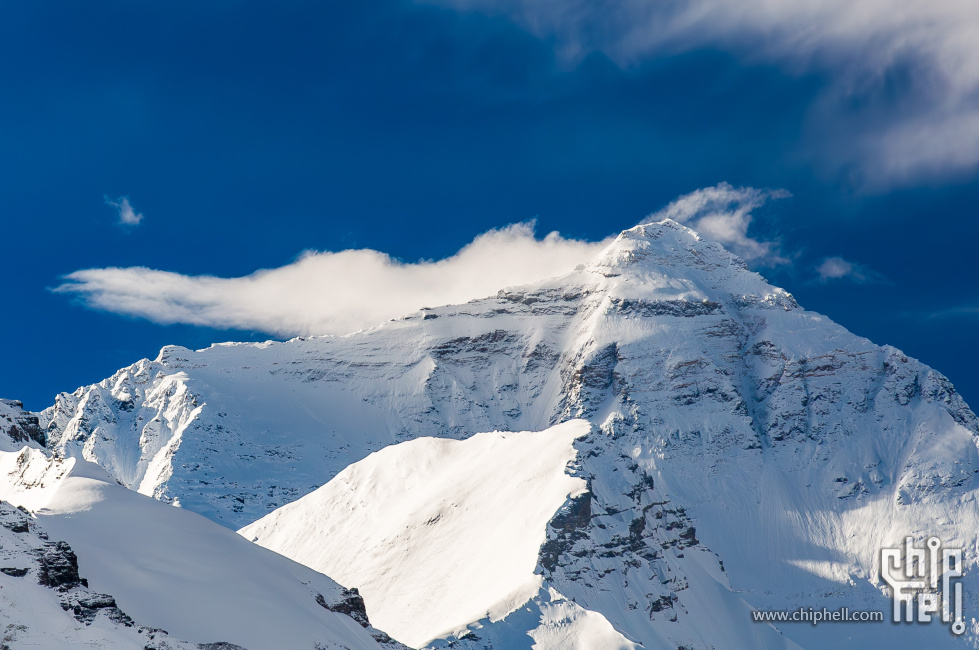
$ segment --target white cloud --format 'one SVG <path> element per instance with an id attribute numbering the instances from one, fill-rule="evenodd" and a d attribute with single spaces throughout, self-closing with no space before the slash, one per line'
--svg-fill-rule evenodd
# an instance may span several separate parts
<path id="1" fill-rule="evenodd" d="M 679 198 L 663 209 L 647 217 L 646 222 L 658 221 L 667 218 L 687 225 L 703 235 L 718 242 L 747 262 L 760 266 L 771 266 L 787 263 L 787 259 L 781 255 L 777 242 L 757 240 L 746 233 L 752 221 L 752 211 L 765 204 L 768 200 L 790 197 L 786 190 L 765 190 L 748 187 L 736 188 L 725 182 L 712 187 L 700 189 Z"/>
<path id="2" fill-rule="evenodd" d="M 495 294 L 500 289 L 566 273 L 597 254 L 607 242 L 592 243 L 562 238 L 556 231 L 539 240 L 534 237 L 533 224 L 519 224 L 482 234 L 452 257 L 441 260 L 404 264 L 374 250 L 348 250 L 336 253 L 308 252 L 290 265 L 237 278 L 186 275 L 140 267 L 91 269 L 74 272 L 55 291 L 77 295 L 86 306 L 120 314 L 141 317 L 162 324 L 182 323 L 220 328 L 255 330 L 281 335 L 336 334 L 352 332 L 430 306 L 458 303 Z"/>
<path id="3" fill-rule="evenodd" d="M 307 252 L 287 266 L 260 270 L 243 277 L 190 276 L 142 267 L 86 269 L 69 274 L 55 292 L 72 294 L 87 307 L 146 319 L 161 324 L 182 324 L 261 331 L 283 336 L 350 333 L 428 307 L 461 303 L 495 294 L 501 288 L 526 284 L 565 273 L 596 256 L 610 241 L 590 242 L 567 239 L 554 232 L 541 239 L 534 238 L 533 223 L 522 223 L 483 233 L 448 259 L 404 264 L 380 252 L 366 249 L 335 252 Z M 771 199 L 789 196 L 785 190 L 762 190 L 723 183 L 682 196 L 643 222 L 669 218 L 689 226 L 721 244 L 756 267 L 787 263 L 776 242 L 759 240 L 748 235 L 753 211 Z M 113 203 L 132 209 L 124 197 Z"/>
<path id="4" fill-rule="evenodd" d="M 933 312 L 927 315 L 927 319 L 959 318 L 963 317 L 968 318 L 974 318 L 979 317 L 979 307 L 973 306 L 961 306 Z"/>
<path id="5" fill-rule="evenodd" d="M 821 281 L 826 281 L 844 278 L 853 274 L 855 269 L 854 265 L 840 257 L 831 257 L 824 260 L 816 269 Z"/>
<path id="6" fill-rule="evenodd" d="M 110 199 L 107 195 L 104 199 L 106 204 L 116 209 L 120 224 L 130 226 L 135 226 L 140 224 L 144 217 L 143 213 L 136 213 L 127 196 Z"/>
<path id="7" fill-rule="evenodd" d="M 979 4 L 973 0 L 817 0 L 799 3 L 776 0 L 579 0 L 571 2 L 550 0 L 417 0 L 460 9 L 507 15 L 536 35 L 555 43 L 560 56 L 572 64 L 590 51 L 601 51 L 622 65 L 631 65 L 646 58 L 701 48 L 721 48 L 743 57 L 748 63 L 771 62 L 794 74 L 818 73 L 829 81 L 829 88 L 813 110 L 815 142 L 825 142 L 824 152 L 839 165 L 853 168 L 860 183 L 876 189 L 974 171 L 979 161 Z"/>
<path id="8" fill-rule="evenodd" d="M 878 273 L 858 264 L 848 261 L 841 257 L 826 257 L 816 268 L 820 283 L 838 280 L 847 280 L 858 283 L 875 283 L 883 281 L 883 277 Z"/>

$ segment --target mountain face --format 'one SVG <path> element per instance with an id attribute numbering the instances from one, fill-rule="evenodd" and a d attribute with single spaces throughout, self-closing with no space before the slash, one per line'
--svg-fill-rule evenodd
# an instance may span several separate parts
<path id="1" fill-rule="evenodd" d="M 169 506 L 127 490 L 109 478 L 101 468 L 81 460 L 49 458 L 37 450 L 25 448 L 19 453 L 0 452 L 0 579 L 0 648 L 142 648 L 150 650 L 278 650 L 282 648 L 369 650 L 397 650 L 403 647 L 369 626 L 360 597 L 323 575 L 250 543 L 225 528 L 191 512 Z"/>
<path id="2" fill-rule="evenodd" d="M 500 620 L 532 599 L 545 587 L 535 570 L 547 524 L 568 499 L 585 495 L 586 480 L 566 474 L 567 465 L 575 460 L 574 441 L 590 433 L 589 423 L 574 419 L 541 432 L 483 432 L 462 441 L 425 437 L 387 447 L 346 468 L 325 486 L 242 529 L 240 535 L 347 584 L 356 584 L 369 607 L 367 614 L 376 625 L 410 645 L 419 648 L 436 639 L 464 633 L 470 623 L 488 616 Z"/>
<path id="3" fill-rule="evenodd" d="M 36 415 L 24 411 L 22 401 L 0 399 L 0 451 L 16 451 L 25 445 L 41 448 L 45 443 L 44 431 L 39 427 L 39 421 Z"/>
<path id="4" fill-rule="evenodd" d="M 547 524 L 536 567 L 544 582 L 540 596 L 503 618 L 473 621 L 471 635 L 456 642 L 461 648 L 520 647 L 544 617 L 594 622 L 593 612 L 625 639 L 647 648 L 868 647 L 941 647 L 957 642 L 942 625 L 853 624 L 764 624 L 751 622 L 748 609 L 847 608 L 891 612 L 879 578 L 880 548 L 936 535 L 948 546 L 966 549 L 966 567 L 975 568 L 979 422 L 943 376 L 892 348 L 877 346 L 797 304 L 718 245 L 669 220 L 626 230 L 598 257 L 566 276 L 503 291 L 494 297 L 430 310 L 356 334 L 256 344 L 222 344 L 198 352 L 171 346 L 95 385 L 64 394 L 37 416 L 51 452 L 96 463 L 129 489 L 198 513 L 234 529 L 245 526 L 324 485 L 348 466 L 385 447 L 422 437 L 464 439 L 480 431 L 539 431 L 571 419 L 585 419 L 594 430 L 574 443 L 578 456 L 571 471 L 588 489 L 569 499 Z M 976 584 L 966 575 L 965 603 L 975 603 Z"/>
<path id="5" fill-rule="evenodd" d="M 18 509 L 0 500 L 0 606 L 0 626 L 4 647 L 29 647 L 75 649 L 98 647 L 133 647 L 160 648 L 162 643 L 175 650 L 197 650 L 197 644 L 183 643 L 169 636 L 165 631 L 136 625 L 133 620 L 118 607 L 114 597 L 89 590 L 87 579 L 79 575 L 77 556 L 68 543 L 53 540 L 24 509 Z"/>

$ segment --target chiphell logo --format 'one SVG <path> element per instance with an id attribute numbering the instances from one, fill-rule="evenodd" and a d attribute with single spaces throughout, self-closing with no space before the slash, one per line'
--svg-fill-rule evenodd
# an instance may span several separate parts
<path id="1" fill-rule="evenodd" d="M 952 634 L 959 635 L 964 633 L 965 625 L 962 607 L 962 585 L 959 579 L 962 575 L 963 549 L 943 548 L 942 541 L 936 537 L 929 538 L 922 549 L 915 547 L 912 538 L 908 536 L 903 547 L 881 549 L 881 576 L 891 588 L 893 601 L 893 621 L 898 622 L 912 622 L 928 623 L 938 615 L 945 624 L 951 623 Z"/>

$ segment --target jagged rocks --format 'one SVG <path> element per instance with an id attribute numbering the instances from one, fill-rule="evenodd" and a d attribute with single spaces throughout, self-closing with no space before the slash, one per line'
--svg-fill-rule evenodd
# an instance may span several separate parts
<path id="1" fill-rule="evenodd" d="M 76 620 L 87 625 L 92 623 L 100 613 L 105 614 L 114 623 L 128 627 L 133 627 L 134 623 L 132 619 L 119 609 L 114 598 L 108 595 L 95 593 L 73 593 L 64 594 L 61 598 L 61 608 L 66 611 L 71 611 Z"/>
<path id="2" fill-rule="evenodd" d="M 26 520 L 15 520 L 13 521 L 5 521 L 2 523 L 3 527 L 15 533 L 26 533 L 29 529 L 28 524 Z"/>
<path id="3" fill-rule="evenodd" d="M 684 300 L 662 300 L 654 301 L 611 298 L 611 310 L 620 314 L 648 318 L 648 317 L 667 316 L 691 318 L 697 316 L 720 314 L 725 313 L 722 303 L 705 299 L 699 302 Z"/>
<path id="4" fill-rule="evenodd" d="M 22 577 L 26 576 L 30 569 L 24 568 L 4 567 L 0 567 L 0 573 L 13 577 Z"/>
<path id="5" fill-rule="evenodd" d="M 0 580 L 15 579 L 18 583 L 7 582 L 0 587 L 0 650 L 11 650 L 22 647 L 55 648 L 64 646 L 70 639 L 89 638 L 93 647 L 112 649 L 148 648 L 162 650 L 193 650 L 197 646 L 173 639 L 165 631 L 147 627 L 137 627 L 129 616 L 119 609 L 113 596 L 88 591 L 86 579 L 79 577 L 77 558 L 70 546 L 63 541 L 49 542 L 47 535 L 28 512 L 0 500 L 0 564 Z M 97 618 L 102 619 L 96 631 L 78 633 L 93 624 Z M 57 620 L 52 613 L 59 610 L 70 615 L 66 620 Z"/>
<path id="6" fill-rule="evenodd" d="M 408 647 L 395 640 L 385 633 L 372 627 L 367 615 L 365 603 L 357 588 L 343 588 L 339 599 L 332 603 L 328 603 L 321 593 L 316 593 L 315 600 L 320 606 L 330 611 L 348 616 L 367 629 L 376 642 L 393 650 L 409 650 Z"/>
<path id="7" fill-rule="evenodd" d="M 29 513 L 25 509 L 18 507 L 16 508 L 5 502 L 0 501 L 0 526 L 13 533 L 22 534 L 29 532 L 31 528 L 31 522 Z"/>
<path id="8" fill-rule="evenodd" d="M 660 612 L 666 609 L 673 609 L 674 604 L 678 598 L 673 594 L 669 594 L 660 597 L 649 604 L 648 609 L 651 612 Z"/>
<path id="9" fill-rule="evenodd" d="M 22 402 L 16 400 L 0 399 L 0 437 L 5 436 L 15 445 L 28 444 L 32 442 L 43 447 L 46 442 L 46 437 L 37 416 L 24 410 Z M 5 446 L 0 443 L 0 450 L 4 450 Z M 7 446 L 9 451 L 13 451 L 14 447 Z"/>
<path id="10" fill-rule="evenodd" d="M 39 567 L 38 578 L 39 584 L 64 591 L 80 585 L 87 586 L 87 581 L 80 578 L 77 557 L 68 544 L 61 541 L 45 542 L 42 548 L 37 550 L 37 555 Z"/>
<path id="11" fill-rule="evenodd" d="M 316 602 L 321 606 L 331 611 L 349 616 L 359 623 L 364 628 L 370 627 L 365 604 L 363 599 L 356 588 L 348 589 L 344 588 L 340 599 L 333 603 L 327 603 L 322 594 L 316 593 Z"/>
<path id="12" fill-rule="evenodd" d="M 568 500 L 568 502 L 548 524 L 549 537 L 541 547 L 539 555 L 539 564 L 548 572 L 552 572 L 557 567 L 562 555 L 570 551 L 578 540 L 586 538 L 587 534 L 586 530 L 591 520 L 591 492 L 586 492 Z"/>

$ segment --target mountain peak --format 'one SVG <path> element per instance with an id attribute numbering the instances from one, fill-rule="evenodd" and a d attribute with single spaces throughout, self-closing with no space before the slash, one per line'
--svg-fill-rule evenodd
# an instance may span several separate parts
<path id="1" fill-rule="evenodd" d="M 770 284 L 759 274 L 750 270 L 741 258 L 727 250 L 720 244 L 671 219 L 640 224 L 624 231 L 588 263 L 580 266 L 571 274 L 537 284 L 542 288 L 573 285 L 585 286 L 605 293 L 614 298 L 649 301 L 730 302 L 776 306 L 786 309 L 799 307 L 791 294 Z"/>
<path id="2" fill-rule="evenodd" d="M 710 269 L 733 266 L 742 269 L 747 269 L 743 260 L 724 249 L 721 245 L 702 237 L 693 230 L 671 219 L 658 222 L 643 223 L 624 231 L 588 265 L 596 268 L 633 266 L 638 262 L 648 262 L 673 268 L 684 264 L 695 268 Z"/>

